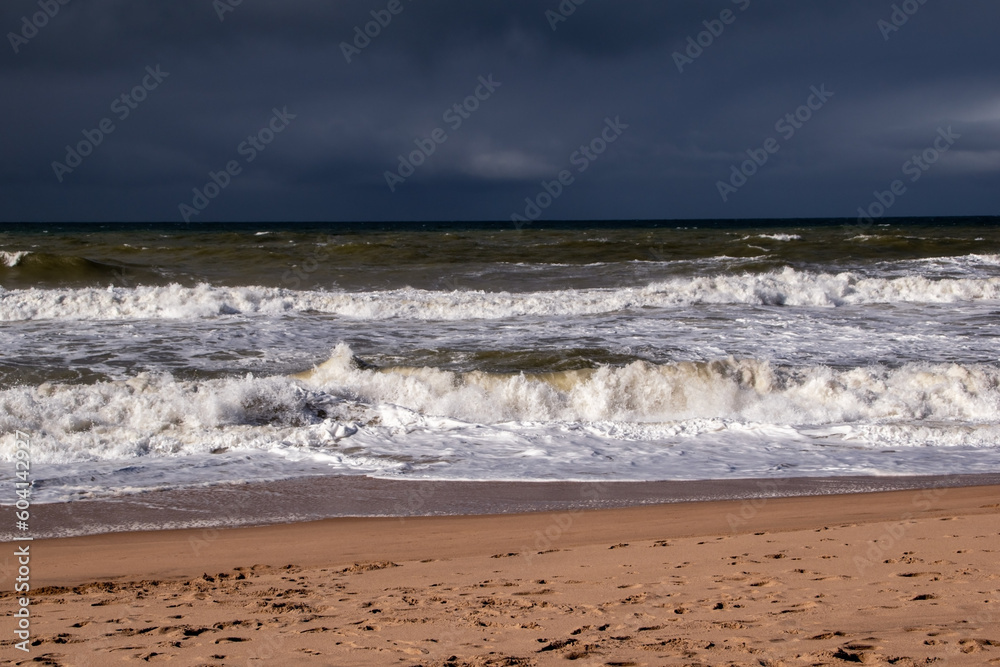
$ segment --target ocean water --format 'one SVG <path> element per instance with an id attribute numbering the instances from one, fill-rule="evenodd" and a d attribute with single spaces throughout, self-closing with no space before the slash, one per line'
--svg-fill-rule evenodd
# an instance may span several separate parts
<path id="1" fill-rule="evenodd" d="M 974 474 L 1000 471 L 1000 230 L 996 220 L 895 220 L 865 228 L 829 221 L 568 224 L 518 230 L 507 224 L 402 226 L 371 229 L 316 225 L 28 225 L 0 227 L 0 460 L 13 461 L 16 430 L 31 438 L 35 503 L 112 497 L 143 491 L 340 475 L 412 480 L 633 481 Z"/>

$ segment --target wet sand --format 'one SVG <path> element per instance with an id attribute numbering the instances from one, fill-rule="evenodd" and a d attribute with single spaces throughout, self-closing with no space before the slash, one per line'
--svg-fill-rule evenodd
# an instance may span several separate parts
<path id="1" fill-rule="evenodd" d="M 32 505 L 32 533 L 36 538 L 65 537 L 103 533 L 190 528 L 214 528 L 307 522 L 336 517 L 409 517 L 425 515 L 475 515 L 601 509 L 698 501 L 741 500 L 767 497 L 812 496 L 947 487 L 1000 485 L 1000 474 L 919 476 L 853 476 L 636 482 L 632 481 L 548 482 L 500 481 L 436 481 L 327 475 L 284 480 L 153 491 L 60 503 Z M 14 535 L 4 528 L 14 525 L 12 520 L 0 524 L 0 540 Z"/>

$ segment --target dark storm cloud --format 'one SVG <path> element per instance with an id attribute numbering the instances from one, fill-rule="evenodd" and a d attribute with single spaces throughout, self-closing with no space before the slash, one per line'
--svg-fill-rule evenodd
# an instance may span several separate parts
<path id="1" fill-rule="evenodd" d="M 546 219 L 807 216 L 850 216 L 895 178 L 908 158 L 932 146 L 940 127 L 961 136 L 892 210 L 891 215 L 996 214 L 995 180 L 1000 170 L 1000 96 L 995 85 L 999 49 L 994 38 L 1000 7 L 985 0 L 908 0 L 906 22 L 892 31 L 893 4 L 867 0 L 662 2 L 585 1 L 552 27 L 559 1 L 485 2 L 400 0 L 401 11 L 347 62 L 342 47 L 389 2 L 245 1 L 218 16 L 222 1 L 130 2 L 123 0 L 43 0 L 59 11 L 27 41 L 7 36 L 0 57 L 3 119 L 2 218 L 8 220 L 180 220 L 179 206 L 234 160 L 240 173 L 194 220 L 291 219 L 369 220 L 509 219 L 565 168 L 575 179 L 543 214 Z M 59 182 L 52 166 L 107 117 L 116 128 Z M 781 148 L 724 202 L 718 185 L 771 138 Z M 384 175 L 440 128 L 448 138 L 391 192 Z M 0 30 L 17 35 L 40 3 L 19 0 L 0 7 Z M 285 107 L 294 118 L 261 152 L 244 143 Z M 578 149 L 596 139 L 615 117 L 627 126 L 604 153 L 582 161 Z M 454 128 L 453 105 L 474 96 L 488 76 L 501 84 Z M 123 119 L 121 96 L 150 81 L 147 66 L 168 73 Z M 834 94 L 800 121 L 813 86 Z M 693 48 L 687 38 L 722 27 L 709 46 Z"/>

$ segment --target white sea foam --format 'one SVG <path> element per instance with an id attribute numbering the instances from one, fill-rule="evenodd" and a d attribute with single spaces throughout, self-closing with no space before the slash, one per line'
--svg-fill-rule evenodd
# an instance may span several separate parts
<path id="1" fill-rule="evenodd" d="M 783 425 L 922 420 L 927 421 L 989 423 L 1000 413 L 1000 369 L 986 365 L 908 364 L 900 368 L 871 367 L 839 371 L 824 367 L 775 367 L 765 360 L 728 358 L 710 362 L 688 362 L 660 365 L 637 361 L 626 366 L 537 374 L 458 373 L 432 368 L 364 369 L 353 362 L 350 348 L 340 344 L 329 361 L 298 377 L 311 388 L 373 404 L 398 404 L 423 414 L 441 415 L 479 424 L 513 421 L 580 422 L 670 422 L 697 419 L 723 419 Z"/>
<path id="2" fill-rule="evenodd" d="M 972 254 L 957 256 L 935 257 L 923 258 L 912 260 L 897 260 L 897 263 L 903 266 L 912 265 L 948 265 L 961 268 L 991 267 L 1000 266 L 1000 255 L 994 254 Z"/>
<path id="3" fill-rule="evenodd" d="M 28 251 L 17 251 L 13 252 L 7 251 L 0 251 L 0 263 L 2 263 L 9 268 L 12 268 L 16 266 L 20 263 L 21 259 L 31 253 Z"/>
<path id="4" fill-rule="evenodd" d="M 360 366 L 343 343 L 319 367 L 294 377 L 252 377 L 183 382 L 165 374 L 142 374 L 129 379 L 86 385 L 46 384 L 0 390 L 0 459 L 13 460 L 16 430 L 30 434 L 40 500 L 48 501 L 213 483 L 335 473 L 431 479 L 699 479 L 804 475 L 969 473 L 989 471 L 1000 464 L 1000 369 L 990 365 L 926 364 L 836 370 L 820 366 L 792 368 L 749 358 L 657 365 L 637 361 L 626 366 L 530 375 L 451 372 L 432 368 L 369 368 Z"/>
<path id="5" fill-rule="evenodd" d="M 164 286 L 7 290 L 0 289 L 0 321 L 40 320 L 204 318 L 235 314 L 277 314 L 308 311 L 333 314 L 357 320 L 411 319 L 424 320 L 500 319 L 521 316 L 556 316 L 596 314 L 647 308 L 667 308 L 701 304 L 741 304 L 828 307 L 883 303 L 949 303 L 1000 299 L 1000 277 L 932 279 L 917 275 L 890 278 L 866 278 L 853 273 L 827 274 L 786 269 L 764 274 L 725 275 L 679 278 L 639 287 L 559 290 L 540 292 L 431 291 L 408 289 L 379 292 L 296 291 L 269 287 Z"/>
<path id="6" fill-rule="evenodd" d="M 988 365 L 910 364 L 894 369 L 875 367 L 836 371 L 825 367 L 776 367 L 763 360 L 730 359 L 657 365 L 639 361 L 625 366 L 529 375 L 451 372 L 433 368 L 361 368 L 346 345 L 340 344 L 326 363 L 295 377 L 239 378 L 181 382 L 168 375 L 142 374 L 127 380 L 81 385 L 19 386 L 0 391 L 0 432 L 40 433 L 33 456 L 38 463 L 65 463 L 84 460 L 117 460 L 210 453 L 215 450 L 248 449 L 279 450 L 321 447 L 364 436 L 374 441 L 418 427 L 441 432 L 491 426 L 543 425 L 556 431 L 603 423 L 603 432 L 621 440 L 693 438 L 740 424 L 787 431 L 809 439 L 832 436 L 812 429 L 848 424 L 850 438 L 870 444 L 996 446 L 995 417 L 1000 411 L 1000 369 Z M 380 463 L 359 454 L 350 460 L 362 468 L 399 467 L 401 459 Z M 12 440 L 2 451 L 12 457 Z"/>
<path id="7" fill-rule="evenodd" d="M 801 240 L 802 238 L 800 235 L 796 234 L 774 233 L 776 234 L 759 234 L 754 237 L 744 237 L 744 240 L 751 238 L 760 238 L 786 242 L 789 241 Z"/>

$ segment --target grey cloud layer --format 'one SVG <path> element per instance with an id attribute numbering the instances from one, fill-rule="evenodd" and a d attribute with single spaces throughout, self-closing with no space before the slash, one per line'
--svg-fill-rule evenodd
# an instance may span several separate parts
<path id="1" fill-rule="evenodd" d="M 340 46 L 389 2 L 243 2 L 219 20 L 212 1 L 130 2 L 123 0 L 71 0 L 25 45 L 0 55 L 4 156 L 0 184 L 4 220 L 179 219 L 178 206 L 237 154 L 237 146 L 266 122 L 273 108 L 286 106 L 298 117 L 203 213 L 204 220 L 279 219 L 506 219 L 570 162 L 570 155 L 598 135 L 604 117 L 620 116 L 631 128 L 548 211 L 546 218 L 613 218 L 849 216 L 897 171 L 909 154 L 926 146 L 939 126 L 954 125 L 963 138 L 893 213 L 900 215 L 997 213 L 996 177 L 1000 171 L 1000 95 L 995 84 L 1000 51 L 994 38 L 1000 7 L 987 0 L 928 0 L 886 41 L 876 23 L 891 16 L 893 2 L 843 1 L 584 2 L 553 31 L 544 11 L 558 11 L 560 2 L 488 2 L 399 0 L 402 10 L 348 65 Z M 804 103 L 812 86 L 826 84 L 835 94 L 730 201 L 722 202 L 715 186 L 746 153 L 776 134 L 775 122 Z M 59 184 L 51 166 L 107 116 L 116 129 Z M 437 128 L 447 129 L 448 139 L 393 193 L 384 177 Z M 171 75 L 125 120 L 115 118 L 110 104 L 141 82 L 146 67 L 159 65 Z M 454 131 L 443 114 L 475 91 L 477 77 L 492 74 L 503 85 Z M 673 59 L 726 8 L 736 17 L 680 74 Z M 0 8 L 0 30 L 18 32 L 22 17 L 40 11 L 37 2 L 16 1 Z"/>

